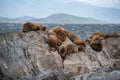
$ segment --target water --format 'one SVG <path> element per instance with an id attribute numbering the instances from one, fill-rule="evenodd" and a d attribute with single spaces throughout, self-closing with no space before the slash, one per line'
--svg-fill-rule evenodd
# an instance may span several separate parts
<path id="1" fill-rule="evenodd" d="M 106 33 L 113 32 L 120 32 L 120 24 L 44 24 L 48 30 L 53 27 L 57 25 L 64 26 L 62 27 L 70 31 L 79 36 L 84 40 L 91 34 L 94 32 L 102 32 Z M 0 23 L 0 33 L 10 32 L 17 31 L 22 31 L 22 27 L 23 29 L 22 25 L 24 24 L 16 23 Z"/>

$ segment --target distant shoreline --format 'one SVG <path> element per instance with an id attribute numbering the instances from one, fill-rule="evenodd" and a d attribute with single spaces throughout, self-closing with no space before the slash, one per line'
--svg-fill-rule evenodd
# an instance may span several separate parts
<path id="1" fill-rule="evenodd" d="M 69 25 L 73 24 L 77 24 L 75 25 L 80 24 L 89 24 L 87 25 L 92 24 L 120 24 L 120 23 L 41 23 L 37 22 L 35 23 L 44 24 L 59 24 L 57 25 L 62 24 L 71 24 Z M 25 22 L 20 23 L 22 22 L 14 22 L 16 23 L 10 22 L 5 22 L 1 23 L 0 21 L 0 24 L 24 24 Z"/>

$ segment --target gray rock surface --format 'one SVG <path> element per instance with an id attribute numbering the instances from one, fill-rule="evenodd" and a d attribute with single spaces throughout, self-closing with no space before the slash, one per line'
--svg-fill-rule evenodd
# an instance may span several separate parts
<path id="1" fill-rule="evenodd" d="M 90 47 L 88 44 L 85 50 L 85 52 L 78 52 L 74 54 L 67 55 L 66 59 L 64 61 L 58 53 L 58 51 L 51 51 L 49 45 L 48 46 L 47 32 L 37 31 L 31 31 L 27 33 L 19 32 L 14 32 L 10 33 L 0 34 L 0 80 L 70 80 L 68 79 L 77 80 L 120 80 L 120 37 L 114 38 L 109 38 L 105 40 L 102 42 L 103 48 L 104 49 L 100 52 L 96 52 L 90 48 Z"/>
<path id="2" fill-rule="evenodd" d="M 117 71 L 115 70 L 111 72 L 110 73 L 102 71 L 91 72 L 87 74 L 82 75 L 78 75 L 71 78 L 68 80 L 120 80 L 120 71 Z"/>

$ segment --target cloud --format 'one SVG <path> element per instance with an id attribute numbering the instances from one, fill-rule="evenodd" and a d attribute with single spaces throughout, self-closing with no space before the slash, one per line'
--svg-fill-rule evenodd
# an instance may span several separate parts
<path id="1" fill-rule="evenodd" d="M 84 2 L 97 6 L 102 7 L 104 7 L 111 8 L 120 9 L 120 0 L 72 0 L 71 1 Z M 70 1 L 71 0 L 66 0 L 66 1 Z"/>

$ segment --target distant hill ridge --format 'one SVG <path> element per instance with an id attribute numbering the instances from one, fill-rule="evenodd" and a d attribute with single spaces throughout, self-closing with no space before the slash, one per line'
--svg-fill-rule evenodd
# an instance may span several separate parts
<path id="1" fill-rule="evenodd" d="M 0 22 L 5 22 L 8 23 L 6 22 L 10 23 L 8 22 L 17 23 L 22 23 L 30 21 L 41 23 L 105 23 L 103 21 L 97 20 L 90 18 L 80 17 L 68 14 L 60 13 L 56 13 L 58 14 L 53 14 L 45 18 L 37 18 L 29 16 L 25 16 L 17 18 L 11 19 L 12 18 L 8 18 L 0 17 Z"/>

